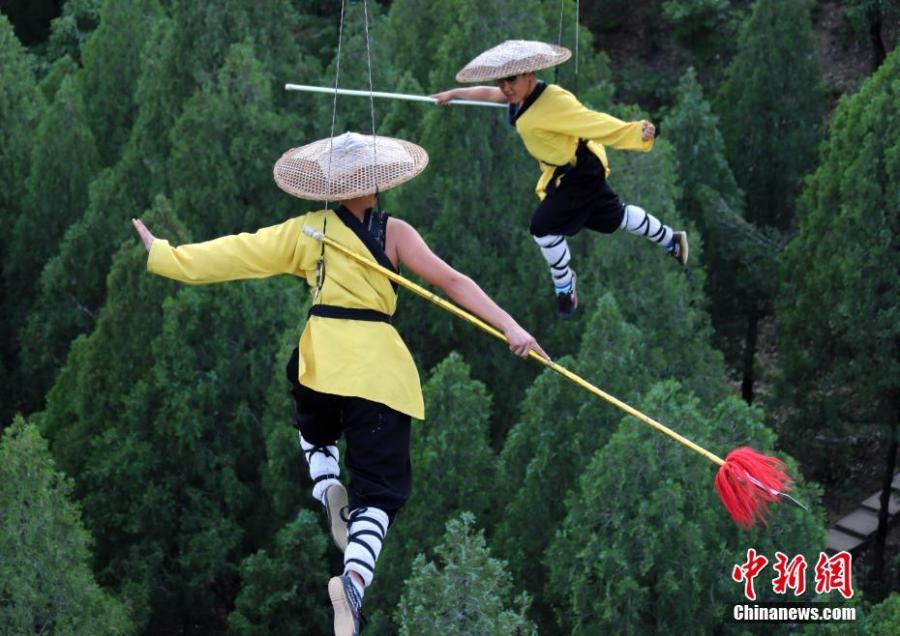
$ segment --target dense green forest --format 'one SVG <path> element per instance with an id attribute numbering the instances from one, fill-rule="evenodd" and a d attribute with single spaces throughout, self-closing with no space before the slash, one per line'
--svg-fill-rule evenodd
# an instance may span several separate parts
<path id="1" fill-rule="evenodd" d="M 751 633 L 729 616 L 744 590 L 730 575 L 751 547 L 774 561 L 776 551 L 806 557 L 810 578 L 830 524 L 875 490 L 891 489 L 900 437 L 900 107 L 900 6 L 896 0 L 347 0 L 49 0 L 0 4 L 0 321 L 0 634 L 325 634 L 332 623 L 326 583 L 342 562 L 312 497 L 292 419 L 284 366 L 302 328 L 311 297 L 304 281 L 291 277 L 190 288 L 152 275 L 129 219 L 137 217 L 175 244 L 257 229 L 322 206 L 286 196 L 272 181 L 272 165 L 285 149 L 330 135 L 357 130 L 401 137 L 424 146 L 431 162 L 421 177 L 384 195 L 385 208 L 417 227 L 436 253 L 475 280 L 568 368 L 718 455 L 747 444 L 786 461 L 806 510 L 776 505 L 767 524 L 745 532 L 734 526 L 712 488 L 715 466 L 550 371 L 512 356 L 506 347 L 414 295 L 402 291 L 396 323 L 422 375 L 428 420 L 413 423 L 414 494 L 388 535 L 366 603 L 369 635 Z M 582 232 L 572 241 L 581 306 L 576 321 L 558 321 L 543 261 L 527 230 L 538 170 L 501 110 L 289 92 L 284 83 L 368 89 L 370 68 L 374 90 L 426 94 L 454 86 L 454 74 L 482 49 L 513 38 L 560 42 L 578 54 L 542 78 L 573 90 L 588 106 L 627 119 L 650 118 L 662 131 L 651 153 L 609 152 L 616 192 L 691 233 L 691 263 L 686 271 L 629 235 Z M 853 560 L 854 599 L 818 594 L 810 582 L 802 598 L 858 607 L 857 623 L 832 626 L 769 624 L 766 633 L 889 634 L 900 621 L 900 530 L 883 516 L 876 535 Z M 756 582 L 761 601 L 784 600 L 762 575 Z"/>

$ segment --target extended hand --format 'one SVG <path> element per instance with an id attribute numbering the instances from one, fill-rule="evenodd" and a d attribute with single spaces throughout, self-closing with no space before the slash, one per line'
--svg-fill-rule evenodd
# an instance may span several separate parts
<path id="1" fill-rule="evenodd" d="M 654 125 L 650 122 L 645 120 L 641 122 L 642 141 L 646 142 L 654 139 L 656 132 Z"/>
<path id="2" fill-rule="evenodd" d="M 149 230 L 140 219 L 133 218 L 132 223 L 140 236 L 148 252 L 150 249 L 155 238 L 153 234 Z"/>
<path id="3" fill-rule="evenodd" d="M 542 349 L 533 336 L 519 326 L 515 325 L 507 329 L 505 335 L 509 343 L 510 350 L 516 355 L 524 358 L 528 357 L 530 351 L 533 350 L 546 359 L 550 360 L 549 355 Z"/>
<path id="4" fill-rule="evenodd" d="M 436 105 L 442 106 L 446 106 L 453 98 L 452 94 L 454 90 L 450 90 L 444 91 L 434 94 L 430 95 L 430 97 L 435 98 L 436 102 L 435 101 Z"/>

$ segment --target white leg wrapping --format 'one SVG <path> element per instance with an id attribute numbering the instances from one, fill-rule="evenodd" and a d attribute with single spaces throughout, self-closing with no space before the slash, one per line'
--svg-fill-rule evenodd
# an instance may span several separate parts
<path id="1" fill-rule="evenodd" d="M 631 233 L 643 236 L 649 240 L 665 247 L 669 246 L 672 240 L 673 232 L 671 228 L 663 224 L 657 219 L 638 206 L 629 204 L 625 206 L 625 213 L 619 229 L 623 229 Z"/>
<path id="2" fill-rule="evenodd" d="M 339 451 L 336 445 L 317 447 L 305 440 L 300 433 L 300 443 L 308 464 L 310 475 L 314 482 L 313 497 L 321 502 L 325 492 L 330 485 L 339 482 L 340 471 L 339 460 Z"/>
<path id="3" fill-rule="evenodd" d="M 366 586 L 370 585 L 373 579 L 375 566 L 389 525 L 389 519 L 387 513 L 380 509 L 372 507 L 363 507 L 351 511 L 348 532 L 349 541 L 344 556 L 344 562 L 345 572 L 352 570 L 361 576 Z"/>
<path id="4" fill-rule="evenodd" d="M 564 236 L 554 235 L 549 235 L 540 237 L 532 236 L 550 268 L 556 290 L 566 291 L 571 289 L 572 279 L 572 273 L 569 265 L 571 258 L 567 242 Z"/>

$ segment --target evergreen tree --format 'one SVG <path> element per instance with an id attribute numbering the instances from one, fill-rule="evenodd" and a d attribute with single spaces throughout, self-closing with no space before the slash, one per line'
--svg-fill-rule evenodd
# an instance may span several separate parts
<path id="1" fill-rule="evenodd" d="M 472 634 L 522 635 L 537 633 L 535 627 L 525 616 L 529 599 L 524 593 L 512 599 L 515 588 L 503 562 L 491 557 L 482 533 L 473 531 L 475 517 L 470 513 L 464 513 L 448 522 L 442 542 L 436 549 L 441 564 L 426 560 L 424 555 L 419 554 L 413 565 L 414 575 L 407 581 L 397 613 L 401 636 L 410 636 L 421 634 L 445 634 L 449 636 Z"/>
<path id="2" fill-rule="evenodd" d="M 500 554 L 509 561 L 512 572 L 535 597 L 534 615 L 542 629 L 552 629 L 552 610 L 543 594 L 547 573 L 542 558 L 565 515 L 564 497 L 575 485 L 594 453 L 604 446 L 621 417 L 620 411 L 548 369 L 530 388 L 522 405 L 521 419 L 511 431 L 502 450 L 497 485 L 498 507 L 504 509 L 493 541 Z M 669 364 L 661 344 L 667 338 L 666 334 L 643 331 L 629 322 L 611 294 L 605 294 L 598 301 L 585 328 L 577 359 L 571 362 L 566 357 L 557 361 L 617 398 L 631 404 L 652 385 L 654 378 L 666 375 Z M 698 369 L 693 376 L 684 376 L 685 382 L 695 385 L 718 382 L 713 374 L 707 375 Z M 535 528 L 531 520 L 536 516 L 549 521 Z"/>
<path id="3" fill-rule="evenodd" d="M 43 56 L 47 63 L 51 64 L 62 57 L 68 56 L 81 63 L 82 55 L 82 47 L 101 22 L 101 5 L 104 0 L 67 0 L 62 6 L 62 14 L 52 20 L 49 39 L 43 46 Z"/>
<path id="4" fill-rule="evenodd" d="M 28 424 L 19 416 L 3 433 L 0 448 L 0 539 L 0 630 L 6 634 L 52 633 L 57 634 L 128 634 L 133 632 L 124 607 L 97 584 L 90 569 L 90 536 L 83 527 L 78 507 L 69 498 L 71 482 L 57 471 L 45 441 L 34 425 Z"/>
<path id="5" fill-rule="evenodd" d="M 811 24 L 809 0 L 787 3 L 771 0 L 758 0 L 742 29 L 738 52 L 728 69 L 726 82 L 720 87 L 717 106 L 728 157 L 738 183 L 745 192 L 747 219 L 760 229 L 772 228 L 781 232 L 792 230 L 796 224 L 795 201 L 804 175 L 814 166 L 817 146 L 821 138 L 824 103 L 814 35 Z M 764 294 L 754 295 L 746 310 L 746 329 L 743 348 L 743 395 L 748 402 L 754 399 L 756 378 L 754 366 L 760 322 L 772 312 L 771 288 Z M 769 282 L 768 272 L 762 270 L 760 278 Z"/>
<path id="6" fill-rule="evenodd" d="M 365 597 L 372 608 L 393 608 L 398 604 L 403 583 L 410 574 L 413 560 L 419 552 L 432 549 L 439 541 L 446 521 L 466 509 L 485 516 L 489 511 L 491 490 L 495 482 L 495 457 L 489 445 L 490 397 L 482 383 L 472 379 L 469 367 L 458 354 L 453 353 L 432 370 L 423 388 L 427 415 L 426 421 L 414 424 L 410 453 L 413 470 L 413 494 L 391 528 L 379 561 L 374 585 Z M 392 626 L 383 633 L 396 633 L 398 626 Z M 372 615 L 373 623 L 388 618 Z"/>
<path id="7" fill-rule="evenodd" d="M 7 17 L 0 14 L 0 268 L 5 267 L 14 225 L 21 215 L 30 163 L 33 133 L 44 107 L 44 102 L 33 73 L 33 61 L 19 42 Z M 16 301 L 4 290 L 0 305 L 2 312 L 0 320 L 0 381 L 0 422 L 9 422 L 15 409 L 10 375 L 13 371 L 12 364 L 17 346 L 15 340 L 16 331 L 12 317 Z"/>
<path id="8" fill-rule="evenodd" d="M 808 563 L 813 562 L 824 545 L 823 511 L 814 507 L 817 490 L 799 485 L 796 495 L 813 508 L 813 514 L 788 505 L 775 507 L 767 525 L 744 533 L 738 530 L 720 504 L 712 484 L 716 466 L 635 419 L 626 416 L 606 446 L 596 453 L 574 489 L 566 498 L 567 515 L 544 559 L 551 576 L 544 595 L 558 610 L 559 629 L 571 634 L 616 633 L 625 634 L 708 633 L 724 623 L 728 606 L 743 599 L 743 587 L 730 579 L 725 568 L 744 562 L 748 546 L 773 559 L 776 549 L 792 556 L 803 553 Z M 763 424 L 761 412 L 730 396 L 705 416 L 696 400 L 675 383 L 656 384 L 637 408 L 664 423 L 676 423 L 678 432 L 714 452 L 745 444 L 768 450 L 775 437 Z M 777 600 L 769 584 L 755 586 L 761 601 Z M 812 598 L 809 587 L 805 599 Z"/>
<path id="9" fill-rule="evenodd" d="M 153 31 L 153 25 L 163 15 L 158 0 L 105 0 L 99 10 L 100 24 L 83 45 L 82 59 L 84 68 L 81 79 L 87 113 L 87 120 L 95 138 L 102 163 L 106 166 L 113 165 L 119 158 L 134 121 L 138 107 L 135 97 L 135 90 L 141 69 L 141 57 L 145 43 Z"/>
<path id="10" fill-rule="evenodd" d="M 293 34 L 288 31 L 295 20 L 294 9 L 281 2 L 264 9 L 256 4 L 222 2 L 218 9 L 207 4 L 175 3 L 172 21 L 160 19 L 153 22 L 137 90 L 138 115 L 121 160 L 92 184 L 89 206 L 81 222 L 69 229 L 57 256 L 48 263 L 41 280 L 38 304 L 29 319 L 24 338 L 25 358 L 45 374 L 58 363 L 74 337 L 89 330 L 104 299 L 104 280 L 117 247 L 132 231 L 128 220 L 149 207 L 155 194 L 166 192 L 170 166 L 180 158 L 183 166 L 186 158 L 184 149 L 171 158 L 170 131 L 188 99 L 198 86 L 215 78 L 225 60 L 217 57 L 225 39 L 225 53 L 232 38 L 253 36 L 267 69 L 285 69 L 285 59 L 298 60 Z M 232 119 L 231 123 L 248 136 L 238 135 L 241 143 L 253 150 L 273 147 L 271 126 L 257 132 Z M 178 182 L 179 189 L 185 186 L 209 196 L 214 191 L 203 184 L 216 182 L 217 174 L 228 167 L 217 165 L 190 183 Z M 221 92 L 240 102 L 248 99 L 255 106 L 267 96 L 240 92 L 242 77 L 239 72 L 233 83 L 234 93 L 222 87 Z M 266 156 L 244 156 L 251 170 L 264 163 L 266 176 L 278 153 Z M 248 106 L 254 124 L 273 120 L 262 104 L 259 111 Z M 214 218 L 217 210 L 202 205 L 196 194 L 190 203 L 202 211 L 204 220 Z M 265 209 L 267 216 L 253 219 L 252 227 L 263 225 L 265 220 L 284 218 Z M 234 156 L 239 148 L 227 139 L 216 142 Z M 250 180 L 266 179 L 259 173 L 241 175 L 242 188 Z M 220 226 L 205 237 L 228 231 Z M 240 201 L 256 192 L 235 194 Z M 190 158 L 197 162 L 199 149 L 195 147 Z M 286 116 L 282 121 L 287 127 L 295 120 Z M 199 128 L 195 142 L 205 141 Z M 258 132 L 262 141 L 252 136 Z"/>
<path id="11" fill-rule="evenodd" d="M 249 40 L 232 46 L 215 82 L 206 83 L 185 104 L 171 131 L 172 149 L 168 164 L 168 181 L 173 192 L 173 202 L 180 216 L 198 237 L 209 238 L 219 235 L 236 233 L 274 224 L 288 217 L 293 200 L 273 185 L 271 166 L 281 153 L 298 121 L 293 117 L 280 117 L 275 111 L 272 90 L 274 79 L 264 68 L 255 54 L 253 40 Z"/>
<path id="12" fill-rule="evenodd" d="M 318 517 L 307 510 L 302 510 L 295 520 L 286 525 L 274 538 L 271 550 L 261 550 L 245 558 L 240 566 L 242 585 L 235 601 L 235 609 L 229 616 L 229 632 L 246 636 L 257 635 L 264 636 L 315 636 L 330 631 L 332 618 L 329 606 L 322 602 L 325 585 L 330 577 L 325 554 L 331 540 L 321 531 Z"/>
<path id="13" fill-rule="evenodd" d="M 783 426 L 788 447 L 829 487 L 846 483 L 854 470 L 854 454 L 847 450 L 848 439 L 864 439 L 867 446 L 877 439 L 879 453 L 886 457 L 883 474 L 888 488 L 895 471 L 899 432 L 896 415 L 900 410 L 900 321 L 896 320 L 900 299 L 900 238 L 900 166 L 896 138 L 900 131 L 900 82 L 900 52 L 895 51 L 856 94 L 843 100 L 833 116 L 829 140 L 823 145 L 820 166 L 808 180 L 800 204 L 800 230 L 783 252 L 782 287 L 776 310 L 783 375 L 779 383 L 780 402 L 786 409 Z M 875 577 L 882 572 L 886 512 L 875 545 Z M 834 444 L 841 444 L 842 452 L 834 453 Z"/>
<path id="14" fill-rule="evenodd" d="M 88 476 L 102 483 L 116 483 L 114 491 L 89 495 L 84 505 L 103 540 L 98 554 L 103 573 L 124 587 L 133 586 L 148 593 L 148 631 L 167 631 L 180 624 L 204 625 L 206 629 L 221 629 L 222 610 L 231 605 L 238 590 L 237 565 L 269 537 L 257 534 L 258 528 L 266 528 L 271 506 L 260 488 L 260 471 L 265 459 L 265 441 L 260 427 L 266 394 L 273 377 L 281 376 L 283 361 L 276 358 L 282 337 L 297 321 L 284 307 L 299 307 L 295 281 L 235 283 L 215 289 L 185 288 L 164 305 L 162 332 L 151 345 L 149 375 L 137 383 L 116 423 L 95 441 L 94 460 Z"/>
<path id="15" fill-rule="evenodd" d="M 720 89 L 718 105 L 728 157 L 738 183 L 746 194 L 748 218 L 757 225 L 788 229 L 794 225 L 794 202 L 802 177 L 814 166 L 817 147 L 821 136 L 824 103 L 814 35 L 810 18 L 811 1 L 807 0 L 785 3 L 778 0 L 758 0 L 741 32 L 738 51 L 727 72 L 727 79 Z"/>
<path id="16" fill-rule="evenodd" d="M 675 145 L 679 179 L 682 190 L 678 208 L 696 224 L 702 235 L 704 247 L 703 260 L 708 273 L 707 286 L 711 313 L 716 329 L 716 342 L 725 353 L 732 368 L 743 370 L 745 399 L 752 400 L 753 356 L 745 357 L 741 353 L 756 353 L 747 345 L 748 327 L 755 328 L 756 318 L 766 311 L 775 290 L 778 246 L 776 240 L 764 234 L 744 218 L 743 194 L 738 187 L 725 157 L 724 143 L 718 128 L 718 119 L 711 111 L 692 67 L 682 77 L 676 95 L 677 101 L 665 118 L 666 138 Z"/>
<path id="17" fill-rule="evenodd" d="M 63 80 L 52 104 L 45 112 L 36 132 L 23 210 L 15 224 L 10 248 L 3 268 L 5 291 L 10 302 L 11 323 L 14 328 L 21 328 L 34 300 L 39 277 L 46 263 L 57 251 L 66 229 L 83 215 L 88 202 L 88 185 L 98 169 L 98 160 L 93 138 L 85 123 L 83 102 L 74 77 L 70 76 Z M 30 412 L 51 383 L 59 358 L 47 366 L 36 365 L 26 354 L 20 360 L 22 375 L 19 382 L 21 386 L 20 405 Z"/>

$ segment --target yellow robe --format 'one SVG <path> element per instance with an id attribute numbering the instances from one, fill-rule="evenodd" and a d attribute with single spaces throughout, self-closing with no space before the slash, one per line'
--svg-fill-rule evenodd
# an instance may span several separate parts
<path id="1" fill-rule="evenodd" d="M 358 397 L 381 403 L 418 419 L 424 419 L 424 405 L 419 376 L 410 352 L 394 327 L 388 323 L 310 316 L 300 336 L 299 383 L 319 392 Z M 321 231 L 325 219 L 327 235 L 352 250 L 374 260 L 373 256 L 360 239 L 332 210 L 307 214 L 255 232 L 223 237 L 206 242 L 173 247 L 165 240 L 155 239 L 149 254 L 148 271 L 190 284 L 202 284 L 286 274 L 303 277 L 313 289 L 316 283 L 316 267 L 322 244 L 302 233 L 305 224 Z M 393 316 L 398 295 L 386 277 L 331 248 L 325 246 L 326 277 L 315 303 L 352 308 L 370 309 Z"/>
<path id="2" fill-rule="evenodd" d="M 556 85 L 546 85 L 543 91 L 522 113 L 515 121 L 515 126 L 529 154 L 538 160 L 542 173 L 535 189 L 538 196 L 543 200 L 546 188 L 555 171 L 556 167 L 575 163 L 575 156 L 579 140 L 588 140 L 588 147 L 603 163 L 607 177 L 610 173 L 604 144 L 619 149 L 648 151 L 652 148 L 653 140 L 641 141 L 641 122 L 625 122 L 607 114 L 590 110 L 580 103 L 572 93 Z"/>

